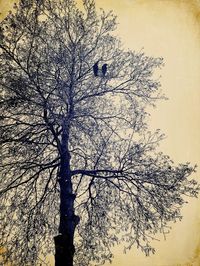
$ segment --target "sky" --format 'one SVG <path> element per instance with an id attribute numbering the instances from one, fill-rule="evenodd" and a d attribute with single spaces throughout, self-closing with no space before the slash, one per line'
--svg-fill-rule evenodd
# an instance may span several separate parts
<path id="1" fill-rule="evenodd" d="M 149 127 L 153 130 L 159 128 L 167 136 L 160 145 L 159 149 L 170 156 L 176 164 L 180 163 L 191 162 L 192 165 L 198 164 L 197 172 L 191 176 L 200 181 L 200 67 L 200 0 L 194 0 L 96 0 L 97 9 L 101 7 L 105 10 L 113 10 L 117 16 L 119 25 L 116 34 L 120 37 L 124 47 L 133 50 L 139 51 L 142 49 L 147 55 L 164 58 L 165 65 L 160 71 L 162 87 L 162 92 L 168 97 L 168 101 L 159 101 L 156 108 L 150 110 Z M 200 266 L 200 196 L 199 199 L 188 199 L 188 203 L 182 210 L 183 220 L 172 225 L 172 229 L 165 241 L 162 236 L 155 242 L 156 254 L 147 258 L 140 251 L 133 247 L 127 254 L 123 254 L 123 247 L 119 246 L 113 249 L 114 255 L 112 266 Z M 0 0 L 0 10 L 2 17 L 11 8 L 13 1 Z M 105 266 L 111 265 L 108 262 Z"/>

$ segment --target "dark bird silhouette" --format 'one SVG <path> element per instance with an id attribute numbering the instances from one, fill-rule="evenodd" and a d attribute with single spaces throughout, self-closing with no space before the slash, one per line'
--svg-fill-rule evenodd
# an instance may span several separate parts
<path id="1" fill-rule="evenodd" d="M 94 77 L 95 75 L 97 78 L 98 74 L 98 69 L 99 71 L 98 65 L 99 61 L 97 61 L 93 66 Z"/>
<path id="2" fill-rule="evenodd" d="M 107 64 L 104 64 L 102 67 L 102 73 L 104 77 L 105 77 L 107 70 Z"/>

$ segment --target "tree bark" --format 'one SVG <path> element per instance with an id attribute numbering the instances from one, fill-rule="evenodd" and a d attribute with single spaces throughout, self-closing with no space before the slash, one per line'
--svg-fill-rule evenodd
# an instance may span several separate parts
<path id="1" fill-rule="evenodd" d="M 73 243 L 71 243 L 70 239 L 71 238 L 66 236 L 68 235 L 59 235 L 55 237 L 54 236 L 55 248 L 55 266 L 73 266 L 73 260 L 75 249 Z"/>
<path id="2" fill-rule="evenodd" d="M 68 148 L 68 130 L 63 130 L 62 140 L 61 145 L 61 160 L 59 177 L 60 193 L 60 218 L 59 231 L 59 235 L 54 237 L 55 247 L 55 266 L 73 266 L 73 259 L 75 251 L 74 242 L 74 237 L 75 229 L 79 221 L 79 217 L 75 215 L 74 208 L 74 201 L 77 196 L 73 193 L 71 177 L 70 162 L 70 154 Z"/>
<path id="3" fill-rule="evenodd" d="M 60 234 L 54 237 L 55 247 L 55 266 L 73 266 L 73 259 L 75 251 L 74 242 L 74 237 L 75 229 L 77 225 L 79 222 L 79 217 L 75 215 L 74 210 L 74 204 L 75 196 L 72 192 L 71 183 L 69 179 L 68 180 L 61 178 L 59 184 L 60 182 L 60 219 L 59 232 Z"/>

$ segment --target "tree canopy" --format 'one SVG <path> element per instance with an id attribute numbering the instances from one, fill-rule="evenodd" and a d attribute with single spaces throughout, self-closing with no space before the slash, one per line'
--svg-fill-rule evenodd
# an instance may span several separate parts
<path id="1" fill-rule="evenodd" d="M 52 239 L 62 228 L 60 203 L 61 199 L 63 170 L 68 174 L 70 185 L 67 189 L 74 196 L 72 208 L 78 216 L 74 239 L 75 247 L 74 265 L 90 265 L 90 263 L 101 263 L 112 259 L 111 246 L 123 242 L 127 249 L 135 245 L 148 255 L 155 251 L 150 242 L 157 232 L 166 234 L 169 222 L 181 219 L 180 209 L 185 202 L 185 196 L 196 197 L 199 190 L 197 182 L 188 178 L 195 169 L 187 163 L 176 166 L 169 157 L 156 150 L 163 136 L 159 130 L 149 132 L 147 121 L 148 116 L 147 107 L 162 98 L 157 71 L 163 64 L 163 59 L 147 56 L 143 51 L 137 52 L 124 49 L 120 41 L 113 33 L 116 28 L 116 17 L 112 12 L 96 11 L 94 0 L 83 0 L 81 8 L 74 0 L 21 0 L 18 6 L 0 23 L 0 78 L 1 98 L 0 102 L 1 116 L 0 130 L 1 134 L 1 173 L 2 231 L 1 243 L 3 260 L 15 263 L 12 265 L 37 265 L 48 253 L 53 253 L 54 245 Z M 107 74 L 95 76 L 92 68 L 98 60 L 100 66 L 107 64 Z"/>

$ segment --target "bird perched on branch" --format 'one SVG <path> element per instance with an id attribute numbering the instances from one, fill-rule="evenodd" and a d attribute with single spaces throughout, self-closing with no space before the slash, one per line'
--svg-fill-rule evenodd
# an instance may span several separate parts
<path id="1" fill-rule="evenodd" d="M 98 74 L 98 69 L 99 71 L 98 65 L 99 61 L 97 61 L 93 66 L 94 77 L 95 75 L 97 78 Z"/>
<path id="2" fill-rule="evenodd" d="M 107 70 L 107 64 L 104 64 L 102 67 L 102 71 L 103 77 L 105 77 Z"/>

